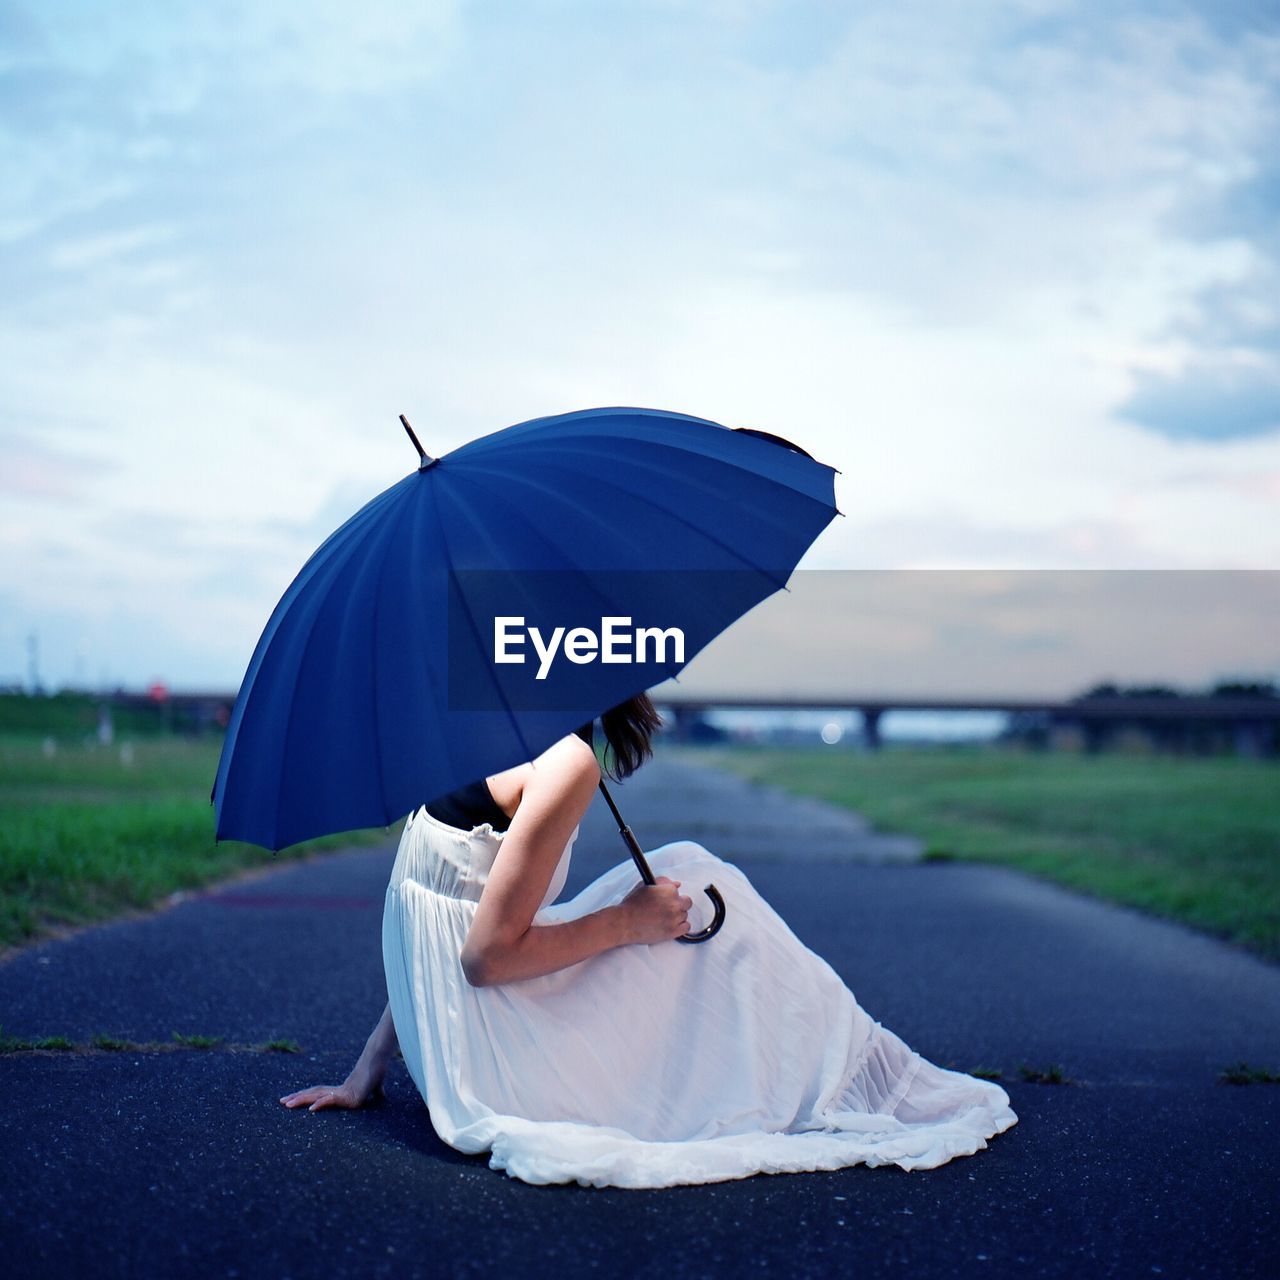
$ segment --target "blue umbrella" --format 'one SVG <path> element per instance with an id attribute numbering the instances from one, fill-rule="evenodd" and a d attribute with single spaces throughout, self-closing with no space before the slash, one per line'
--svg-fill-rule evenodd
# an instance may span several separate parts
<path id="1" fill-rule="evenodd" d="M 241 839 L 274 850 L 323 834 L 387 824 L 461 786 L 525 761 L 600 713 L 675 674 L 721 631 L 784 584 L 803 554 L 835 515 L 833 470 L 779 437 L 649 408 L 601 408 L 531 420 L 479 438 L 437 459 L 428 455 L 402 417 L 420 457 L 420 467 L 357 511 L 315 551 L 277 604 L 253 653 L 231 715 L 213 790 L 217 839 Z M 654 881 L 632 837 L 627 842 L 647 882 Z"/>

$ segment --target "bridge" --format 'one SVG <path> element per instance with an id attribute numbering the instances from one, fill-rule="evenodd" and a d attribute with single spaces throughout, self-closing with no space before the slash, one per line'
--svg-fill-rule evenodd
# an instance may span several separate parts
<path id="1" fill-rule="evenodd" d="M 1085 751 L 1096 752 L 1113 745 L 1123 732 L 1142 734 L 1154 749 L 1179 752 L 1225 752 L 1257 757 L 1280 758 L 1280 697 L 1257 695 L 1088 695 L 1072 699 L 1048 699 L 945 695 L 941 696 L 831 693 L 773 695 L 734 693 L 699 694 L 676 687 L 658 687 L 653 700 L 671 711 L 676 739 L 692 739 L 717 709 L 855 711 L 861 716 L 863 746 L 872 751 L 882 746 L 881 719 L 888 711 L 961 712 L 999 712 L 1010 716 L 1009 737 L 1036 746 L 1061 745 L 1074 736 Z M 154 690 L 137 692 L 119 690 L 104 699 L 116 705 L 153 706 L 167 727 L 199 732 L 225 729 L 236 695 L 226 691 L 165 691 L 162 698 Z"/>
<path id="2" fill-rule="evenodd" d="M 1119 734 L 1126 730 L 1144 735 L 1156 749 L 1179 751 L 1229 751 L 1248 756 L 1280 757 L 1280 698 L 1256 695 L 1097 695 L 1065 700 L 958 696 L 812 694 L 777 696 L 745 694 L 700 695 L 678 690 L 671 693 L 654 693 L 654 700 L 673 712 L 677 737 L 691 738 L 710 712 L 719 709 L 856 711 L 862 718 L 863 745 L 873 751 L 881 746 L 880 720 L 888 711 L 963 712 L 998 712 L 1010 715 L 1010 735 L 1037 745 L 1048 745 L 1068 730 L 1077 732 L 1086 751 L 1095 752 L 1113 744 Z"/>

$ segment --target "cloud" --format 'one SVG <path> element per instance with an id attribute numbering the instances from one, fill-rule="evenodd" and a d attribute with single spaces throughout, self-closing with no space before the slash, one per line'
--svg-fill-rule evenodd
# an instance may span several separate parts
<path id="1" fill-rule="evenodd" d="M 1131 364 L 1132 389 L 1117 407 L 1117 415 L 1175 441 L 1235 442 L 1280 432 L 1280 166 L 1275 159 L 1274 139 L 1280 130 L 1280 25 L 1237 10 L 1233 16 L 1243 26 L 1220 26 L 1206 10 L 1201 93 L 1210 127 L 1182 180 L 1174 188 L 1162 224 L 1181 242 L 1239 246 L 1236 267 L 1184 289 L 1177 305 L 1167 307 L 1163 325 L 1153 326 L 1142 361 Z"/>
<path id="2" fill-rule="evenodd" d="M 1096 517 L 1038 524 L 1004 522 L 971 517 L 958 507 L 943 505 L 928 513 L 873 520 L 860 520 L 856 512 L 838 532 L 855 548 L 847 558 L 865 566 L 926 571 L 998 569 L 1013 570 L 1088 568 L 1102 569 L 1121 564 L 1131 567 L 1158 568 L 1185 568 L 1186 562 L 1144 539 L 1140 525 L 1131 519 Z M 816 555 L 805 563 L 816 571 L 824 566 Z"/>
<path id="3" fill-rule="evenodd" d="M 36 502 L 73 503 L 82 498 L 116 465 L 108 459 L 82 454 L 42 443 L 23 433 L 0 432 L 0 493 Z"/>
<path id="4" fill-rule="evenodd" d="M 170 228 L 144 226 L 86 236 L 81 239 L 64 241 L 49 254 L 49 265 L 57 271 L 80 271 L 101 263 L 131 256 L 137 251 L 168 240 L 173 232 Z"/>
<path id="5" fill-rule="evenodd" d="M 1258 367 L 1226 366 L 1199 360 L 1176 375 L 1139 373 L 1135 391 L 1119 410 L 1121 415 L 1174 439 L 1204 439 L 1225 441 L 1280 432 L 1280 360 Z"/>

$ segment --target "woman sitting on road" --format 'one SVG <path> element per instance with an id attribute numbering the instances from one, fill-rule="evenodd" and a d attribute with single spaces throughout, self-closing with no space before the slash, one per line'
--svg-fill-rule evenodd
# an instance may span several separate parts
<path id="1" fill-rule="evenodd" d="M 630 859 L 611 869 L 567 902 L 551 905 L 565 884 L 574 840 L 601 775 L 588 724 L 530 761 L 471 785 L 410 815 L 403 832 L 385 902 L 382 942 L 389 1003 L 345 1083 L 304 1089 L 280 1099 L 290 1108 L 361 1107 L 379 1093 L 397 1043 L 441 1140 L 463 1152 L 491 1151 L 490 1165 L 528 1182 L 650 1188 L 866 1164 L 925 1170 L 979 1150 L 1018 1120 L 999 1084 L 936 1066 L 867 1014 L 831 966 L 802 943 L 738 868 L 695 843 L 680 840 L 647 853 L 659 883 L 639 884 Z M 648 758 L 659 716 L 643 693 L 601 716 L 610 776 L 624 780 Z M 729 910 L 720 934 L 703 946 L 676 945 L 673 940 L 704 924 L 683 886 L 719 885 Z"/>

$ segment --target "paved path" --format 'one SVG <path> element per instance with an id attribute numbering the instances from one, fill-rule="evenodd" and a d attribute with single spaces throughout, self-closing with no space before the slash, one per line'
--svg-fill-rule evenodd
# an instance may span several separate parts
<path id="1" fill-rule="evenodd" d="M 1280 1067 L 1280 969 L 1196 934 L 993 867 L 913 862 L 914 850 L 814 801 L 792 801 L 718 774 L 659 760 L 615 793 L 646 848 L 685 834 L 741 865 L 804 941 L 832 962 L 873 1016 L 940 1064 L 1001 1067 L 1020 1122 L 980 1152 L 931 1171 L 859 1168 L 654 1191 L 527 1186 L 441 1144 L 402 1065 L 392 1067 L 387 1102 L 359 1113 L 290 1113 L 275 1100 L 289 1088 L 343 1078 L 385 1002 L 379 942 L 380 909 L 395 843 L 290 865 L 138 920 L 109 925 L 30 949 L 0 968 L 0 1021 L 10 1035 L 168 1039 L 175 1030 L 255 1043 L 280 1035 L 304 1045 L 303 1056 L 209 1051 L 0 1057 L 0 1257 L 10 1275 L 206 1276 L 487 1275 L 734 1276 L 1243 1276 L 1275 1274 L 1280 1197 L 1280 1087 L 1217 1085 L 1216 1071 L 1236 1059 Z M 565 896 L 625 856 L 599 800 L 585 821 Z M 1074 1086 L 1021 1083 L 1018 1062 L 1064 1064 Z"/>

